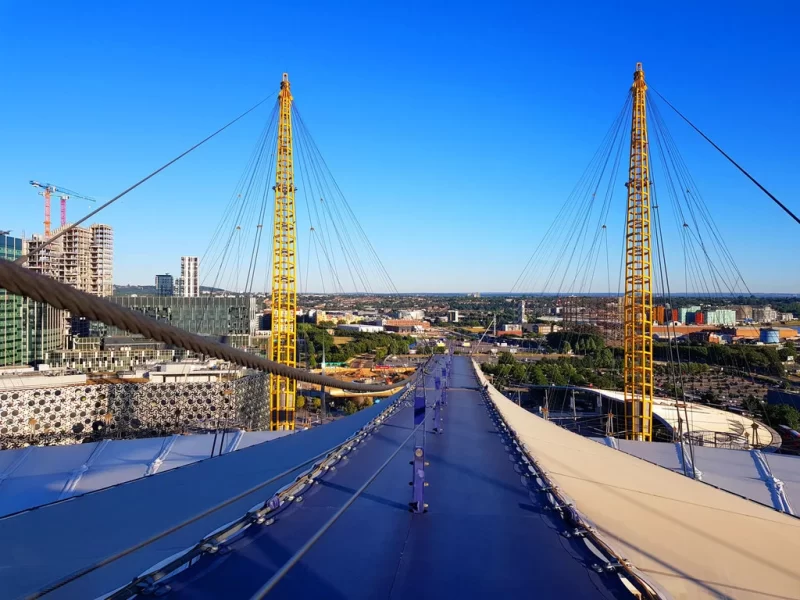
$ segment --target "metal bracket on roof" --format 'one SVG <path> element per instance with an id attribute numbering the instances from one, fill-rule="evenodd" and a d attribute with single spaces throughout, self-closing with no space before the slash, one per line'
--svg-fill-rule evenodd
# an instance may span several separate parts
<path id="1" fill-rule="evenodd" d="M 751 455 L 762 480 L 770 491 L 774 507 L 780 511 L 791 515 L 795 514 L 790 504 L 785 490 L 784 483 L 773 474 L 766 458 L 760 450 L 751 450 Z"/>
<path id="2" fill-rule="evenodd" d="M 92 465 L 111 441 L 107 439 L 98 443 L 86 461 L 79 467 L 72 471 L 69 479 L 65 484 L 60 494 L 58 499 L 61 500 L 72 496 L 74 491 L 83 475 L 88 472 Z"/>
<path id="3" fill-rule="evenodd" d="M 155 459 L 149 464 L 145 472 L 144 476 L 148 476 L 156 473 L 159 469 L 179 437 L 179 435 L 172 435 L 165 439 L 159 452 Z"/>

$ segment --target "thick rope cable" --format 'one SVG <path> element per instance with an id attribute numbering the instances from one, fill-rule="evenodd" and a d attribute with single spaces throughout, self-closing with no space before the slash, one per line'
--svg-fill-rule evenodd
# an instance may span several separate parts
<path id="1" fill-rule="evenodd" d="M 68 310 L 75 316 L 80 316 L 112 326 L 162 342 L 253 369 L 313 384 L 345 390 L 367 392 L 380 392 L 400 388 L 412 380 L 408 379 L 387 385 L 375 385 L 343 381 L 281 364 L 187 332 L 178 328 L 149 318 L 138 312 L 122 307 L 102 298 L 91 295 L 5 260 L 0 260 L 0 287 L 11 293 L 49 304 L 57 309 Z"/>

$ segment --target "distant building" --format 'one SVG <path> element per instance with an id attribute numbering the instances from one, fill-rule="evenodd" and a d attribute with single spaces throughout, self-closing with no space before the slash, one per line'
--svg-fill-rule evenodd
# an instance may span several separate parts
<path id="1" fill-rule="evenodd" d="M 420 332 L 430 327 L 430 323 L 424 321 L 404 319 L 396 319 L 392 320 L 386 320 L 384 323 L 384 328 L 386 332 L 405 333 L 409 333 Z"/>
<path id="2" fill-rule="evenodd" d="M 199 258 L 194 256 L 181 256 L 181 297 L 197 297 L 200 295 L 199 284 Z"/>
<path id="3" fill-rule="evenodd" d="M 31 256 L 27 264 L 31 270 L 91 294 L 104 297 L 111 296 L 113 292 L 113 230 L 109 225 L 95 224 L 89 228 L 75 227 L 67 231 L 46 248 L 41 247 L 49 240 L 36 234 L 28 243 L 28 252 Z M 52 233 L 55 235 L 66 229 L 65 225 Z"/>
<path id="4" fill-rule="evenodd" d="M 737 322 L 749 321 L 753 320 L 753 307 L 749 305 L 736 305 L 729 307 L 736 312 L 736 318 Z"/>
<path id="5" fill-rule="evenodd" d="M 318 325 L 322 323 L 345 324 L 357 323 L 363 320 L 362 316 L 353 314 L 352 312 L 346 311 L 327 311 L 317 310 L 314 314 L 314 322 Z"/>
<path id="6" fill-rule="evenodd" d="M 794 320 L 794 316 L 793 313 L 788 312 L 790 313 L 779 313 L 778 318 L 778 320 L 782 321 L 782 322 Z"/>
<path id="7" fill-rule="evenodd" d="M 562 327 L 552 322 L 546 323 L 527 323 L 522 325 L 523 331 L 533 333 L 539 335 L 546 335 L 546 334 L 560 331 Z"/>
<path id="8" fill-rule="evenodd" d="M 689 306 L 691 307 L 678 308 L 678 321 L 683 324 L 687 324 L 688 323 L 687 319 L 687 315 L 691 313 L 695 313 L 701 310 L 701 306 Z"/>
<path id="9" fill-rule="evenodd" d="M 518 323 L 511 323 L 509 324 L 504 324 L 502 325 L 500 330 L 503 331 L 509 332 L 510 331 L 517 331 L 522 332 L 522 324 Z"/>
<path id="10" fill-rule="evenodd" d="M 707 325 L 718 325 L 732 327 L 736 325 L 736 311 L 728 309 L 718 309 L 714 310 L 706 311 L 705 318 Z"/>
<path id="11" fill-rule="evenodd" d="M 409 310 L 404 309 L 400 309 L 395 312 L 395 318 L 402 320 L 420 320 L 424 319 L 425 315 L 425 311 L 417 309 Z"/>
<path id="12" fill-rule="evenodd" d="M 447 316 L 449 322 L 458 323 L 459 321 L 459 314 L 458 310 L 448 310 Z"/>
<path id="13" fill-rule="evenodd" d="M 657 305 L 653 307 L 653 312 L 652 317 L 653 321 L 659 324 L 665 323 L 666 312 L 667 308 L 663 305 Z"/>
<path id="14" fill-rule="evenodd" d="M 9 293 L 0 288 L 0 366 L 20 365 L 24 364 L 22 339 L 23 331 L 21 319 L 21 315 L 23 298 Z M 0 259 L 13 261 L 23 254 L 23 240 L 5 235 L 0 235 Z"/>
<path id="15" fill-rule="evenodd" d="M 0 288 L 0 366 L 33 364 L 45 362 L 47 352 L 61 347 L 64 341 L 65 311 L 59 310 L 49 305 L 26 298 L 10 294 Z M 0 235 L 0 259 L 14 260 L 28 251 L 24 240 L 6 235 Z"/>
<path id="16" fill-rule="evenodd" d="M 776 344 L 780 343 L 781 338 L 780 334 L 780 330 L 775 328 L 761 328 L 759 331 L 759 339 L 762 343 L 767 344 Z"/>
<path id="17" fill-rule="evenodd" d="M 778 320 L 778 312 L 768 305 L 763 307 L 753 307 L 752 314 L 753 321 L 759 323 L 770 323 Z"/>
<path id="18" fill-rule="evenodd" d="M 527 322 L 527 318 L 525 310 L 526 308 L 525 301 L 521 300 L 519 304 L 519 315 L 518 319 L 520 324 L 528 323 Z"/>
<path id="19" fill-rule="evenodd" d="M 357 324 L 337 324 L 337 330 L 348 332 L 369 333 L 379 333 L 384 331 L 384 327 L 379 325 Z"/>
<path id="20" fill-rule="evenodd" d="M 175 295 L 174 284 L 174 279 L 172 275 L 168 274 L 155 275 L 156 296 L 171 296 Z"/>
<path id="21" fill-rule="evenodd" d="M 115 296 L 110 299 L 117 304 L 142 313 L 149 317 L 172 325 L 191 333 L 219 338 L 234 336 L 252 336 L 258 328 L 258 322 L 255 298 L 242 296 L 232 297 L 211 296 L 195 297 L 130 296 Z M 111 327 L 108 335 L 124 336 L 128 333 Z"/>
<path id="22" fill-rule="evenodd" d="M 739 341 L 746 340 L 760 340 L 761 329 L 755 326 L 740 326 L 735 328 L 734 334 L 734 338 Z M 800 335 L 796 329 L 790 327 L 768 328 L 778 331 L 780 340 L 791 339 L 796 339 Z"/>

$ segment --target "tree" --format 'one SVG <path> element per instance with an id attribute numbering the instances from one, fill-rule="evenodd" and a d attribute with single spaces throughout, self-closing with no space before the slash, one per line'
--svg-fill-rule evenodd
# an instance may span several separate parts
<path id="1" fill-rule="evenodd" d="M 322 404 L 322 399 L 318 397 L 314 397 L 312 402 L 313 408 L 317 411 L 321 410 Z"/>
<path id="2" fill-rule="evenodd" d="M 572 348 L 570 344 L 570 343 L 565 341 L 563 344 L 561 351 L 564 354 L 568 354 L 572 352 Z"/>
<path id="3" fill-rule="evenodd" d="M 346 415 L 350 415 L 355 414 L 358 410 L 358 408 L 356 404 L 351 400 L 350 400 L 345 403 L 344 411 Z"/>
<path id="4" fill-rule="evenodd" d="M 297 410 L 301 410 L 305 408 L 306 404 L 306 400 L 305 396 L 299 395 L 297 395 L 295 399 L 295 407 Z"/>
<path id="5" fill-rule="evenodd" d="M 382 348 L 377 348 L 375 352 L 375 361 L 376 363 L 380 363 L 386 358 L 387 354 L 386 348 L 380 347 Z"/>
<path id="6" fill-rule="evenodd" d="M 715 393 L 713 391 L 709 390 L 704 392 L 700 395 L 700 401 L 708 404 L 716 402 L 717 398 Z"/>
<path id="7" fill-rule="evenodd" d="M 513 355 L 509 352 L 500 352 L 498 359 L 498 364 L 504 364 L 513 365 L 517 362 Z"/>
<path id="8" fill-rule="evenodd" d="M 764 407 L 766 415 L 766 419 L 769 424 L 778 425 L 785 425 L 795 430 L 800 429 L 800 411 L 787 404 L 779 404 L 775 405 L 767 404 Z"/>
<path id="9" fill-rule="evenodd" d="M 548 385 L 548 380 L 542 369 L 539 365 L 533 366 L 530 376 L 530 382 L 536 385 Z"/>

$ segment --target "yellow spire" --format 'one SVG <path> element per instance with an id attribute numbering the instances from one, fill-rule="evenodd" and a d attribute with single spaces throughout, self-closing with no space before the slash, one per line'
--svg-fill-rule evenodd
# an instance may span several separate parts
<path id="1" fill-rule="evenodd" d="M 296 317 L 297 301 L 296 278 L 296 224 L 292 137 L 292 99 L 288 74 L 284 72 L 279 95 L 279 114 L 277 146 L 276 185 L 272 188 L 275 192 L 272 273 L 272 294 L 271 359 L 290 366 L 296 366 Z M 295 426 L 296 381 L 282 376 L 270 375 L 270 430 L 293 430 Z"/>
<path id="2" fill-rule="evenodd" d="M 633 104 L 629 174 L 626 231 L 626 262 L 624 308 L 624 386 L 626 435 L 627 439 L 646 441 L 652 441 L 653 369 L 652 362 L 652 298 L 651 275 L 652 270 L 649 151 L 646 117 L 646 86 L 642 64 L 637 62 L 632 89 Z"/>

